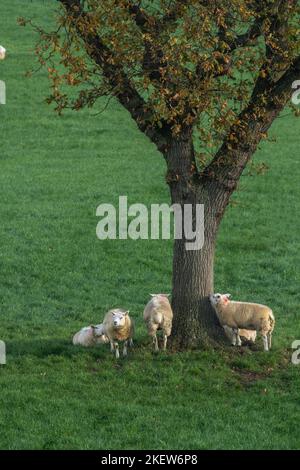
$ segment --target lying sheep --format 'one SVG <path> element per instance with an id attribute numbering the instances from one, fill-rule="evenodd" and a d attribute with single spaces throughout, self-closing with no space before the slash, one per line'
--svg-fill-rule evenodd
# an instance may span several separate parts
<path id="1" fill-rule="evenodd" d="M 111 351 L 115 353 L 116 358 L 119 358 L 119 346 L 118 341 L 124 341 L 123 352 L 123 356 L 127 356 L 127 348 L 128 342 L 131 347 L 133 345 L 134 325 L 133 320 L 129 317 L 129 312 L 122 309 L 117 308 L 109 311 L 105 316 L 103 323 L 105 333 L 109 340 L 111 345 Z"/>
<path id="2" fill-rule="evenodd" d="M 264 346 L 264 350 L 267 351 L 271 348 L 272 333 L 275 325 L 275 319 L 272 310 L 268 307 L 263 305 L 251 303 L 230 301 L 230 294 L 225 294 L 223 295 L 218 293 L 210 295 L 210 301 L 215 310 L 220 322 L 222 326 L 226 325 L 233 329 L 235 334 L 235 343 L 239 346 L 241 345 L 240 332 L 240 328 L 250 330 L 254 330 L 258 332 L 262 335 Z"/>
<path id="3" fill-rule="evenodd" d="M 92 328 L 94 329 L 94 334 L 96 339 L 96 343 L 99 344 L 105 344 L 109 342 L 109 338 L 107 337 L 103 323 L 93 326 L 92 324 Z"/>
<path id="4" fill-rule="evenodd" d="M 2 46 L 0 46 L 0 60 L 4 60 L 6 55 L 6 49 Z"/>
<path id="5" fill-rule="evenodd" d="M 257 333 L 255 330 L 239 329 L 239 337 L 247 341 L 254 343 L 256 339 Z M 223 325 L 223 328 L 227 337 L 231 343 L 231 344 L 235 346 L 236 344 L 236 337 L 235 333 L 233 329 L 226 325 Z"/>
<path id="6" fill-rule="evenodd" d="M 153 339 L 153 343 L 155 348 L 155 352 L 159 350 L 158 344 L 157 333 L 158 330 L 162 330 L 163 334 L 163 349 L 166 350 L 168 337 L 171 335 L 173 316 L 172 310 L 167 294 L 150 294 L 152 298 L 146 306 L 144 310 L 143 317 L 147 327 L 148 333 Z"/>
<path id="7" fill-rule="evenodd" d="M 97 344 L 102 344 L 110 342 L 105 334 L 103 324 L 95 325 L 97 326 L 92 325 L 83 328 L 73 336 L 73 345 L 79 345 L 87 347 L 95 346 Z"/>

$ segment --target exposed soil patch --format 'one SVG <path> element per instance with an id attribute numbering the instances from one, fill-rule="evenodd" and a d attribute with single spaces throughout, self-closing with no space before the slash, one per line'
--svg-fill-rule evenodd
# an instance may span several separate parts
<path id="1" fill-rule="evenodd" d="M 245 369 L 241 369 L 237 367 L 233 367 L 231 370 L 238 378 L 241 384 L 245 387 L 246 387 L 253 384 L 270 376 L 272 373 L 274 369 L 270 367 L 266 371 L 262 372 L 257 372 Z"/>
<path id="2" fill-rule="evenodd" d="M 238 376 L 239 380 L 242 385 L 247 386 L 264 379 L 270 375 L 272 371 L 264 372 L 259 372 L 251 371 L 234 367 L 232 370 L 235 375 Z"/>

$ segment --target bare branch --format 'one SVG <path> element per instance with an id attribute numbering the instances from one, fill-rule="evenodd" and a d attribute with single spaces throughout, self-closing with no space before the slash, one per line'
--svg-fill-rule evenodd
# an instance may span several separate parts
<path id="1" fill-rule="evenodd" d="M 158 148 L 162 152 L 166 144 L 165 135 L 169 130 L 167 123 L 162 123 L 161 127 L 153 123 L 153 113 L 151 109 L 147 109 L 147 104 L 137 91 L 120 65 L 115 65 L 113 60 L 113 52 L 103 43 L 98 35 L 87 32 L 83 32 L 78 26 L 78 20 L 81 18 L 88 20 L 82 8 L 80 0 L 57 0 L 63 5 L 70 16 L 73 20 L 78 34 L 81 38 L 88 54 L 101 69 L 105 78 L 112 89 L 112 93 L 129 112 L 141 131 L 147 135 Z"/>
<path id="2" fill-rule="evenodd" d="M 256 39 L 262 34 L 262 29 L 263 19 L 259 18 L 250 26 L 247 32 L 237 36 L 232 40 L 228 42 L 227 43 L 230 52 L 234 51 L 235 49 L 251 45 L 254 41 Z"/>
<path id="3" fill-rule="evenodd" d="M 264 78 L 259 77 L 248 106 L 241 112 L 236 122 L 231 128 L 224 142 L 212 161 L 205 169 L 202 174 L 203 181 L 213 181 L 216 185 L 226 189 L 229 196 L 235 189 L 239 179 L 246 165 L 252 156 L 262 138 L 263 138 L 273 122 L 283 109 L 291 97 L 292 83 L 299 77 L 300 71 L 300 56 L 292 62 L 288 69 L 276 83 L 269 83 L 267 87 L 263 85 L 263 92 L 259 91 L 262 89 L 260 83 Z"/>

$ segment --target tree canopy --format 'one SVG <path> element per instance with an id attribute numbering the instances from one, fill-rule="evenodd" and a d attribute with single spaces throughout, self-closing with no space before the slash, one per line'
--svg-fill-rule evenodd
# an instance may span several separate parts
<path id="1" fill-rule="evenodd" d="M 225 139 L 228 148 L 234 147 L 243 131 L 241 119 L 249 111 L 254 119 L 266 119 L 265 113 L 268 108 L 285 104 L 290 93 L 292 83 L 300 74 L 300 6 L 298 0 L 213 0 L 156 0 L 152 1 L 104 0 L 59 0 L 61 7 L 57 19 L 58 28 L 54 31 L 45 31 L 39 28 L 40 40 L 36 47 L 40 63 L 47 66 L 52 85 L 52 92 L 48 102 L 55 102 L 59 112 L 68 107 L 78 110 L 86 106 L 92 106 L 100 96 L 115 96 L 130 113 L 140 128 L 163 151 L 166 144 L 165 136 L 169 134 L 176 136 L 188 129 L 197 128 L 200 145 L 198 163 L 206 163 L 216 152 Z M 63 85 L 71 86 L 76 92 L 69 92 Z M 20 19 L 21 24 L 26 24 L 26 20 Z"/>

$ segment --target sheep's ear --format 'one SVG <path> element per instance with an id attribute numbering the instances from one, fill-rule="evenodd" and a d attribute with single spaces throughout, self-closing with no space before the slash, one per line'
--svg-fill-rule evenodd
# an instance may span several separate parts
<path id="1" fill-rule="evenodd" d="M 130 311 L 128 310 L 129 311 L 125 311 L 124 314 L 126 317 L 128 315 Z"/>
<path id="2" fill-rule="evenodd" d="M 96 329 L 96 326 L 94 325 L 90 325 L 91 328 Z"/>
<path id="3" fill-rule="evenodd" d="M 152 297 L 155 297 L 157 295 L 155 294 L 150 294 L 152 293 L 148 294 Z"/>
<path id="4" fill-rule="evenodd" d="M 231 299 L 231 294 L 228 293 L 224 295 L 229 299 L 230 297 Z"/>

